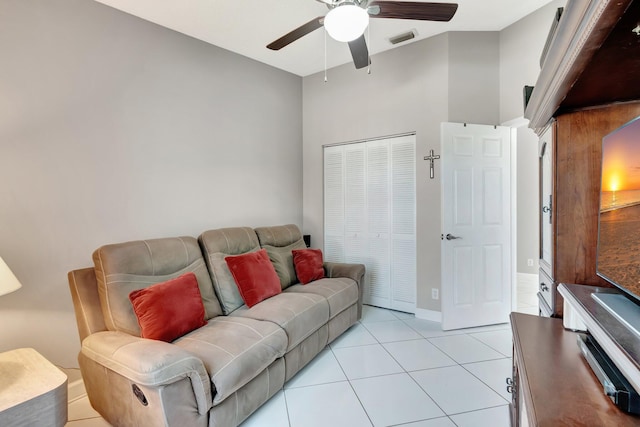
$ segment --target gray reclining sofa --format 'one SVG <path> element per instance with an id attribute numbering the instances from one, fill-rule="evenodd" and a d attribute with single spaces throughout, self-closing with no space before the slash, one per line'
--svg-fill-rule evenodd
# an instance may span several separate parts
<path id="1" fill-rule="evenodd" d="M 254 228 L 240 227 L 206 231 L 196 239 L 192 237 L 166 238 L 106 245 L 93 253 L 94 267 L 71 271 L 68 276 L 82 346 L 79 356 L 79 364 L 91 405 L 113 426 L 202 426 L 233 427 L 238 425 L 272 396 L 327 345 L 361 318 L 364 266 L 359 264 L 324 263 L 325 278 L 303 285 L 297 281 L 291 250 L 305 248 L 300 230 L 294 225 Z M 206 324 L 170 342 L 141 338 L 141 331 L 129 297 L 130 292 L 189 273 L 195 273 L 205 311 Z M 225 256 L 249 253 L 265 248 L 280 280 L 282 292 L 249 308 L 244 303 L 225 261 Z"/>

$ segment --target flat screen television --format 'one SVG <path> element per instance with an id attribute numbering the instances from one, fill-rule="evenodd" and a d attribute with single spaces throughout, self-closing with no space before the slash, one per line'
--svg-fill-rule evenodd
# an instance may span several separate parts
<path id="1" fill-rule="evenodd" d="M 621 290 L 621 294 L 594 293 L 593 297 L 640 337 L 640 116 L 604 137 L 602 147 L 602 166 L 597 255 L 597 274 Z"/>

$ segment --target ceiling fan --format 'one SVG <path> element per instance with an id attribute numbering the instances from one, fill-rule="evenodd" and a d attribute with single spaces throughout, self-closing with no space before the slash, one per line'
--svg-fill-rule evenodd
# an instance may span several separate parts
<path id="1" fill-rule="evenodd" d="M 272 50 L 279 50 L 306 35 L 324 26 L 330 36 L 338 41 L 347 42 L 353 58 L 354 64 L 357 69 L 366 67 L 371 63 L 364 35 L 365 30 L 369 23 L 369 18 L 389 18 L 413 20 L 440 21 L 450 21 L 458 9 L 458 3 L 441 3 L 406 1 L 364 0 L 316 0 L 327 5 L 329 12 L 324 16 L 317 17 L 288 33 L 266 46 Z"/>

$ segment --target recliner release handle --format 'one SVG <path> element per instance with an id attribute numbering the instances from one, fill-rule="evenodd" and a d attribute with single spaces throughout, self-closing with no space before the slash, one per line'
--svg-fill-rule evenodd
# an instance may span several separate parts
<path id="1" fill-rule="evenodd" d="M 141 402 L 143 406 L 148 406 L 148 402 L 142 390 L 136 384 L 132 384 L 132 388 L 133 392 L 137 399 Z"/>

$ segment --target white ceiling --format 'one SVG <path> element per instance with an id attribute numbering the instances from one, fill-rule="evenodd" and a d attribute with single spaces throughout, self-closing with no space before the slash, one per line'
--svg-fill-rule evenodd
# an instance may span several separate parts
<path id="1" fill-rule="evenodd" d="M 306 76 L 323 70 L 325 65 L 324 50 L 324 31 L 320 29 L 302 38 L 279 51 L 272 51 L 266 48 L 267 44 L 316 17 L 325 15 L 328 10 L 325 4 L 312 0 L 95 0 L 141 18 L 242 55 L 301 76 Z M 412 42 L 449 31 L 499 31 L 546 4 L 552 0 L 457 0 L 459 7 L 453 19 L 448 23 L 390 19 L 370 19 L 369 52 L 373 54 L 409 43 L 404 43 L 394 46 L 387 40 L 391 37 L 415 29 L 418 35 Z M 329 68 L 352 61 L 347 44 L 336 42 L 327 36 L 327 64 Z"/>

